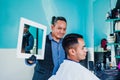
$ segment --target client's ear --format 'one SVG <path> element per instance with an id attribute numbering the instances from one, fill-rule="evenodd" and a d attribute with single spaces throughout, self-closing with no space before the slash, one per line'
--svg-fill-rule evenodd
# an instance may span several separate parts
<path id="1" fill-rule="evenodd" d="M 73 48 L 69 49 L 69 55 L 73 56 L 74 54 L 75 56 L 75 50 L 76 49 Z"/>

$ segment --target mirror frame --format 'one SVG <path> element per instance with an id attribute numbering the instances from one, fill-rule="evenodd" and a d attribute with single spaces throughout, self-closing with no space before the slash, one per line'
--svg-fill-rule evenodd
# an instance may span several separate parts
<path id="1" fill-rule="evenodd" d="M 17 50 L 17 57 L 20 58 L 28 58 L 32 56 L 33 55 L 35 55 L 37 59 L 44 59 L 45 46 L 46 38 L 47 27 L 44 25 L 38 23 L 22 17 L 20 19 L 19 34 L 18 37 Z M 36 27 L 37 28 L 42 30 L 43 31 L 42 38 L 42 48 L 40 49 L 38 49 L 38 54 L 31 54 L 23 53 L 21 52 L 22 44 L 23 34 L 24 26 L 25 24 Z"/>

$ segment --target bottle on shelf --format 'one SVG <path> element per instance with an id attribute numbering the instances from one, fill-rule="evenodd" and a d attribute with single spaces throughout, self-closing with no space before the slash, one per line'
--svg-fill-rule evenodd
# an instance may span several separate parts
<path id="1" fill-rule="evenodd" d="M 117 9 L 116 16 L 116 18 L 120 18 L 120 9 Z"/>

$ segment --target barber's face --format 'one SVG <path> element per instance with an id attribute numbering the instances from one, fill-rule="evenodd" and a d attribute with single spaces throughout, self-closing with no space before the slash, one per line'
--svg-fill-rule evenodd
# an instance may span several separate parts
<path id="1" fill-rule="evenodd" d="M 54 25 L 53 24 L 51 28 L 52 30 L 52 35 L 53 39 L 58 40 L 60 39 L 65 35 L 66 31 L 66 22 L 61 20 L 58 20 Z"/>
<path id="2" fill-rule="evenodd" d="M 87 50 L 85 46 L 85 43 L 83 39 L 79 38 L 78 40 L 79 44 L 77 45 L 76 46 L 75 52 L 76 56 L 76 59 L 80 61 L 80 60 L 84 60 L 86 57 Z"/>

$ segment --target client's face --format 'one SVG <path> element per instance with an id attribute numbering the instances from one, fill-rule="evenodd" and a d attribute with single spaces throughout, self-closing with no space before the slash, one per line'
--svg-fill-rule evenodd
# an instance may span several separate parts
<path id="1" fill-rule="evenodd" d="M 80 61 L 80 60 L 84 60 L 86 57 L 87 50 L 85 46 L 85 43 L 83 39 L 79 38 L 78 41 L 78 43 L 80 44 L 76 45 L 76 50 L 75 48 L 76 54 L 76 59 Z"/>

